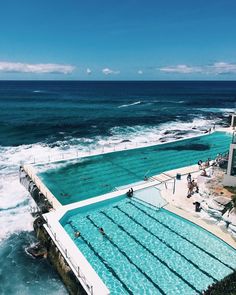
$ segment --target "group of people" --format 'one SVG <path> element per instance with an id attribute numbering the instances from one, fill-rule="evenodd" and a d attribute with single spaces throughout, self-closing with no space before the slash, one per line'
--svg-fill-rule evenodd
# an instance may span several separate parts
<path id="1" fill-rule="evenodd" d="M 78 231 L 77 230 L 74 234 L 74 237 L 77 238 L 81 236 L 81 233 Z M 105 236 L 105 232 L 103 228 L 101 227 L 98 229 L 100 233 L 104 236 Z"/>
<path id="2" fill-rule="evenodd" d="M 223 163 L 228 161 L 229 153 L 226 153 L 224 156 L 220 153 L 219 153 L 216 158 L 215 161 L 216 165 L 219 166 Z"/>
<path id="3" fill-rule="evenodd" d="M 134 192 L 132 187 L 130 190 L 129 188 L 129 191 L 125 194 L 130 198 L 132 197 Z M 98 229 L 101 234 L 101 235 L 105 236 L 106 235 L 104 229 L 101 227 Z M 81 233 L 78 231 L 77 230 L 74 234 L 75 238 L 76 238 L 80 237 Z"/>
<path id="4" fill-rule="evenodd" d="M 189 198 L 193 195 L 194 191 L 194 188 L 196 193 L 200 192 L 199 191 L 199 188 L 196 181 L 193 179 L 192 178 L 191 174 L 189 173 L 187 177 L 188 187 L 188 191 L 187 198 Z M 195 205 L 195 210 L 196 212 L 200 212 L 201 210 L 201 204 L 197 201 L 196 201 L 192 204 Z"/>
<path id="5" fill-rule="evenodd" d="M 206 169 L 203 169 L 200 175 L 205 177 L 209 177 L 209 176 L 206 171 Z"/>
<path id="6" fill-rule="evenodd" d="M 199 188 L 196 181 L 193 179 L 192 178 L 191 174 L 189 173 L 187 177 L 188 187 L 187 199 L 188 198 L 189 198 L 193 195 L 194 191 L 194 188 L 196 193 L 200 192 L 199 191 Z"/>
<path id="7" fill-rule="evenodd" d="M 220 153 L 219 153 L 214 161 L 209 158 L 204 162 L 201 160 L 198 161 L 199 170 L 203 170 L 207 168 L 215 166 L 219 166 L 226 161 L 228 161 L 228 153 L 224 155 L 223 155 Z"/>
<path id="8" fill-rule="evenodd" d="M 134 192 L 132 187 L 126 194 L 128 198 L 129 196 L 129 198 L 133 197 L 133 194 Z"/>
<path id="9" fill-rule="evenodd" d="M 198 161 L 199 170 L 205 169 L 208 168 L 214 164 L 212 162 L 211 164 L 211 159 L 209 158 L 204 162 L 201 160 Z"/>

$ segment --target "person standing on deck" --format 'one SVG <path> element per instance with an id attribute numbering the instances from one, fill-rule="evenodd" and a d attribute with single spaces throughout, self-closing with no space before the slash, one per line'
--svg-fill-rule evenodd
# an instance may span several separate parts
<path id="1" fill-rule="evenodd" d="M 192 178 L 191 174 L 189 173 L 187 176 L 187 181 L 188 183 L 191 182 Z"/>

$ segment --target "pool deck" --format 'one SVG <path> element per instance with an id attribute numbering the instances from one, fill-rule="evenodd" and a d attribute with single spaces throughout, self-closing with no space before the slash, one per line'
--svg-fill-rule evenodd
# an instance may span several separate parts
<path id="1" fill-rule="evenodd" d="M 169 203 L 164 208 L 194 223 L 210 232 L 228 244 L 236 250 L 236 241 L 228 231 L 223 229 L 217 225 L 215 219 L 208 217 L 203 217 L 201 213 L 195 212 L 195 207 L 192 202 L 203 200 L 198 194 L 194 194 L 191 198 L 187 198 L 187 194 L 188 190 L 186 177 L 188 173 L 191 173 L 193 180 L 194 178 L 197 182 L 200 190 L 205 187 L 203 182 L 206 181 L 210 178 L 205 178 L 200 176 L 202 171 L 199 171 L 198 165 L 191 166 L 169 171 L 166 174 L 173 176 L 179 173 L 182 175 L 181 180 L 175 180 L 175 191 L 173 194 L 173 189 L 170 185 L 168 188 L 168 182 L 171 184 L 171 180 L 167 182 L 167 189 L 162 190 L 162 197 L 166 199 Z"/>

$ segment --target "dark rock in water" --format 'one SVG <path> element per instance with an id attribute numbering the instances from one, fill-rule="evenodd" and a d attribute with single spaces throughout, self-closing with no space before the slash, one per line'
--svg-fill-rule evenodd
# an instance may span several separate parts
<path id="1" fill-rule="evenodd" d="M 197 127 L 193 127 L 190 129 L 195 130 L 197 129 Z"/>
<path id="2" fill-rule="evenodd" d="M 219 125 L 223 126 L 221 127 L 228 128 L 229 126 L 229 124 L 225 123 L 223 123 Z"/>
<path id="3" fill-rule="evenodd" d="M 186 130 L 167 130 L 162 134 L 167 135 L 172 135 L 176 138 L 178 136 L 185 135 L 189 132 Z"/>
<path id="4" fill-rule="evenodd" d="M 188 131 L 186 130 L 183 130 L 179 131 L 175 134 L 179 136 L 181 135 L 185 135 L 188 134 Z"/>
<path id="5" fill-rule="evenodd" d="M 176 129 L 174 130 L 167 130 L 162 134 L 166 135 L 177 134 L 182 132 L 186 133 L 186 131 Z"/>
<path id="6" fill-rule="evenodd" d="M 130 142 L 132 141 L 129 140 L 122 140 L 121 143 Z"/>
<path id="7" fill-rule="evenodd" d="M 162 142 L 166 142 L 166 139 L 164 138 L 160 138 L 159 141 Z"/>
<path id="8" fill-rule="evenodd" d="M 205 144 L 198 144 L 194 143 L 192 144 L 178 145 L 171 147 L 167 146 L 169 147 L 164 147 L 160 150 L 174 150 L 178 151 L 187 150 L 191 150 L 202 151 L 209 150 L 210 148 L 210 146 Z"/>
<path id="9" fill-rule="evenodd" d="M 166 135 L 173 134 L 175 132 L 173 130 L 167 131 L 169 130 L 166 131 L 162 134 Z"/>
<path id="10" fill-rule="evenodd" d="M 200 127 L 198 128 L 200 132 L 201 130 L 203 132 L 204 131 L 208 131 L 208 128 L 206 127 Z"/>
<path id="11" fill-rule="evenodd" d="M 47 250 L 44 246 L 39 243 L 36 244 L 25 249 L 27 253 L 34 257 L 35 258 L 46 258 L 47 256 Z"/>

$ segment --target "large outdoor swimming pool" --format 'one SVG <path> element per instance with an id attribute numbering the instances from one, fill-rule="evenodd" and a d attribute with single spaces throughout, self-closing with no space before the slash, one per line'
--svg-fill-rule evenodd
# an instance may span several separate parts
<path id="1" fill-rule="evenodd" d="M 205 160 L 208 158 L 215 158 L 218 153 L 222 153 L 228 150 L 231 139 L 231 135 L 224 132 L 216 132 L 209 135 L 158 145 L 130 150 L 127 150 L 83 158 L 71 161 L 61 162 L 61 166 L 57 163 L 56 167 L 40 173 L 38 175 L 63 206 L 64 205 L 83 200 L 110 192 L 116 187 L 142 181 L 145 175 L 150 176 L 158 174 L 162 172 L 177 168 L 195 164 L 200 160 Z"/>
<path id="2" fill-rule="evenodd" d="M 182 218 L 164 209 L 157 210 L 134 199 L 129 199 L 121 196 L 112 200 L 97 203 L 68 212 L 61 221 L 62 226 L 110 290 L 111 294 L 191 294 L 199 294 L 211 284 L 231 273 L 236 267 L 236 251 L 221 240 L 205 230 Z M 105 232 L 104 236 L 98 231 L 101 226 Z M 80 237 L 74 237 L 77 231 L 81 233 Z"/>

